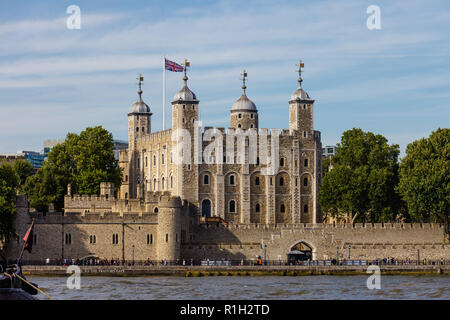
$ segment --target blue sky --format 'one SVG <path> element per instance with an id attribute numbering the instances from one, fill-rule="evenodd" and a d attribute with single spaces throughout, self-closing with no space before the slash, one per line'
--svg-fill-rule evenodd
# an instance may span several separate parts
<path id="1" fill-rule="evenodd" d="M 152 130 L 162 129 L 162 56 L 181 63 L 185 57 L 191 61 L 189 85 L 200 100 L 200 116 L 204 125 L 228 127 L 230 106 L 241 94 L 240 72 L 245 68 L 248 72 L 247 93 L 259 109 L 260 128 L 288 128 L 288 99 L 297 86 L 295 65 L 301 57 L 305 63 L 303 87 L 315 101 L 314 128 L 321 131 L 323 145 L 336 144 L 345 130 L 357 127 L 385 135 L 391 143 L 399 144 L 403 153 L 408 142 L 428 135 L 439 127 L 448 127 L 450 118 L 450 7 L 449 1 L 369 1 L 359 0 L 337 1 L 170 1 L 0 1 L 0 153 L 14 153 L 19 150 L 41 150 L 45 139 L 64 138 L 67 132 L 79 132 L 88 126 L 101 125 L 112 132 L 116 139 L 127 139 L 127 111 L 137 99 L 136 75 L 144 74 L 143 97 L 152 110 Z M 182 85 L 182 74 L 167 72 L 167 115 L 170 120 L 170 100 Z M 67 7 L 73 3 L 81 8 L 81 30 L 66 29 Z M 381 8 L 381 30 L 368 30 L 366 8 L 374 4 Z"/>

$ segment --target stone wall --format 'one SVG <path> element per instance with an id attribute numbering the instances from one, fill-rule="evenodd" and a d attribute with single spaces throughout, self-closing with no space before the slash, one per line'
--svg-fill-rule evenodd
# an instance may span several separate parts
<path id="1" fill-rule="evenodd" d="M 339 253 L 339 259 L 348 259 L 348 245 L 350 245 L 350 259 L 373 259 L 389 257 L 416 260 L 419 253 L 421 259 L 450 259 L 450 244 L 445 243 L 443 226 L 436 224 L 358 224 L 352 225 L 314 224 L 233 224 L 213 223 L 199 224 L 195 208 L 184 200 L 182 204 L 179 199 L 164 195 L 159 198 L 157 212 L 130 212 L 78 213 L 29 213 L 26 197 L 18 197 L 17 204 L 18 210 L 16 229 L 20 238 L 9 241 L 7 254 L 10 259 L 17 259 L 23 244 L 22 238 L 34 217 L 36 239 L 32 253 L 25 252 L 24 259 L 41 261 L 45 259 L 80 258 L 91 255 L 106 259 L 147 260 L 200 259 L 204 258 L 215 259 L 251 260 L 264 255 L 264 246 L 266 246 L 266 258 L 272 260 L 286 260 L 288 254 L 296 244 L 301 242 L 312 249 L 313 260 L 334 259 Z"/>
<path id="2" fill-rule="evenodd" d="M 450 258 L 450 244 L 444 242 L 443 227 L 438 224 L 357 224 L 353 226 L 305 224 L 267 225 L 258 224 L 246 225 L 201 225 L 195 231 L 196 241 L 182 246 L 182 252 L 183 258 L 202 258 L 204 254 L 211 259 L 229 258 L 234 259 L 255 259 L 257 255 L 264 256 L 264 245 L 267 245 L 266 252 L 268 260 L 287 260 L 287 254 L 296 243 L 303 242 L 311 247 L 314 259 L 319 260 L 336 258 L 338 253 L 340 259 L 348 258 L 348 248 L 350 244 L 350 259 L 372 259 L 392 257 L 399 259 L 417 259 L 418 250 L 421 258 L 431 259 Z"/>
<path id="3" fill-rule="evenodd" d="M 11 239 L 7 245 L 7 255 L 9 259 L 16 259 L 19 255 L 23 245 L 23 237 L 34 218 L 35 221 L 33 248 L 32 253 L 25 252 L 23 259 L 31 261 L 41 261 L 45 259 L 82 258 L 88 256 L 94 256 L 105 259 L 146 260 L 158 260 L 162 255 L 164 259 L 172 259 L 179 255 L 182 228 L 186 229 L 191 224 L 189 215 L 179 200 L 175 200 L 168 196 L 162 196 L 157 204 L 159 212 L 110 212 L 94 213 L 90 212 L 51 213 L 29 213 L 26 197 L 18 197 L 17 203 L 18 211 L 16 222 L 17 239 Z M 170 242 L 162 241 L 167 233 Z M 189 235 L 189 230 L 184 231 Z M 157 249 L 163 247 L 163 251 Z"/>

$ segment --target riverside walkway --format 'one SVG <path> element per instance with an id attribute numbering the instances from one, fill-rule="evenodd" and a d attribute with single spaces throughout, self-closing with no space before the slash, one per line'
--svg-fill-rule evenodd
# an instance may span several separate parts
<path id="1" fill-rule="evenodd" d="M 161 266 L 79 266 L 82 276 L 182 276 L 186 277 L 209 276 L 292 276 L 319 275 L 368 275 L 367 270 L 369 266 L 345 266 L 341 265 L 333 266 L 292 266 L 288 265 L 282 266 Z M 409 275 L 432 274 L 450 275 L 450 265 L 381 265 L 380 268 L 381 274 L 390 275 Z M 42 276 L 68 276 L 75 271 L 68 271 L 69 266 L 38 266 L 29 265 L 21 267 L 25 275 Z"/>

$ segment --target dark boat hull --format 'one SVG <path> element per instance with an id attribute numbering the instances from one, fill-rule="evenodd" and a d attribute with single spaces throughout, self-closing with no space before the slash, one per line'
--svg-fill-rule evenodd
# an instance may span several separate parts
<path id="1" fill-rule="evenodd" d="M 11 288 L 0 288 L 0 301 L 5 300 L 39 300 L 21 289 Z"/>

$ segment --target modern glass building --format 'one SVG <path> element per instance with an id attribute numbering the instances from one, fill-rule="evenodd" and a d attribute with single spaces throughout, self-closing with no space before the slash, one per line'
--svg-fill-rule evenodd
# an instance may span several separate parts
<path id="1" fill-rule="evenodd" d="M 21 151 L 17 153 L 19 154 L 17 155 L 22 156 L 32 164 L 34 169 L 38 169 L 42 167 L 43 163 L 47 157 L 45 154 L 33 151 Z"/>

